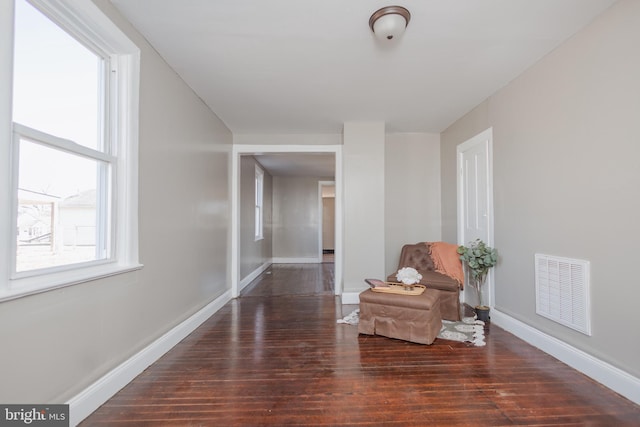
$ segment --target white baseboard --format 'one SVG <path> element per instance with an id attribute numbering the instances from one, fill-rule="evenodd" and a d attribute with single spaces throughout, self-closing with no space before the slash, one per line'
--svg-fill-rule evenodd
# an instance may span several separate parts
<path id="1" fill-rule="evenodd" d="M 67 402 L 70 406 L 70 426 L 76 426 L 142 372 L 192 332 L 230 300 L 232 291 L 228 290 L 206 306 L 159 338 L 148 346 L 115 368 Z"/>
<path id="2" fill-rule="evenodd" d="M 322 260 L 317 257 L 299 258 L 274 257 L 271 261 L 275 264 L 289 264 L 310 263 L 321 263 Z"/>
<path id="3" fill-rule="evenodd" d="M 556 358 L 635 403 L 640 405 L 640 379 L 616 367 L 562 341 L 538 330 L 494 308 L 491 312 L 491 322 Z"/>
<path id="4" fill-rule="evenodd" d="M 273 261 L 269 260 L 267 261 L 252 272 L 243 279 L 240 282 L 238 291 L 241 291 L 243 289 L 250 283 L 266 270 L 272 263 L 272 262 Z"/>
<path id="5" fill-rule="evenodd" d="M 342 304 L 344 305 L 348 305 L 359 304 L 359 296 L 360 292 L 343 292 L 341 297 L 342 299 Z"/>

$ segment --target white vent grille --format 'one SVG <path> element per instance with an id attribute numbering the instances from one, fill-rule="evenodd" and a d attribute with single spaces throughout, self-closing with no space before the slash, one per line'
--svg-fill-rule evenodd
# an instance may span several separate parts
<path id="1" fill-rule="evenodd" d="M 590 266 L 589 261 L 564 258 L 539 254 L 535 254 L 536 313 L 590 336 L 591 335 L 590 324 L 589 272 Z"/>

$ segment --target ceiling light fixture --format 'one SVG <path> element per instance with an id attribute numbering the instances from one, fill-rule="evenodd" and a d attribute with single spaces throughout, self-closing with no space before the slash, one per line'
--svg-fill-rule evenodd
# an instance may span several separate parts
<path id="1" fill-rule="evenodd" d="M 411 16 L 410 12 L 406 8 L 399 6 L 387 6 L 378 10 L 371 15 L 369 22 L 369 26 L 377 38 L 381 40 L 391 40 L 402 35 L 406 28 L 410 20 Z"/>

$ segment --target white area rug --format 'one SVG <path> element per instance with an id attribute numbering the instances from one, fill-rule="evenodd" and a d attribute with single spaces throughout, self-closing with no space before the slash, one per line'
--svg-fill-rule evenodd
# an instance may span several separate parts
<path id="1" fill-rule="evenodd" d="M 478 320 L 474 317 L 467 317 L 457 322 L 444 320 L 442 321 L 443 325 L 441 330 L 437 337 L 438 338 L 448 340 L 471 343 L 475 346 L 485 346 L 484 327 L 485 322 Z"/>
<path id="2" fill-rule="evenodd" d="M 357 326 L 359 322 L 359 309 L 356 309 L 351 313 L 343 318 L 337 320 L 337 323 L 347 324 Z"/>
<path id="3" fill-rule="evenodd" d="M 471 343 L 475 346 L 485 346 L 484 327 L 485 322 L 476 319 L 475 317 L 465 317 L 460 322 L 443 320 L 443 325 L 441 330 L 437 337 L 440 339 Z M 359 320 L 359 309 L 356 309 L 345 317 L 336 321 L 340 324 L 357 325 Z"/>

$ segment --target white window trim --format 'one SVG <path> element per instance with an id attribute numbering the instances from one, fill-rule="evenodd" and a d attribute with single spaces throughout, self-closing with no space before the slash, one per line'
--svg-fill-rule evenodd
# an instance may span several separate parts
<path id="1" fill-rule="evenodd" d="M 256 194 L 254 195 L 255 205 L 254 215 L 257 215 L 254 219 L 255 223 L 255 234 L 254 232 L 255 241 L 264 240 L 264 172 L 257 164 L 255 167 L 255 188 Z"/>
<path id="2" fill-rule="evenodd" d="M 17 123 L 13 123 L 13 146 L 14 152 L 12 156 L 13 182 L 18 184 L 19 145 L 22 138 L 27 141 L 57 150 L 61 152 L 65 152 L 104 163 L 115 169 L 117 158 L 107 153 L 79 145 L 72 141 L 57 137 Z M 26 280 L 18 281 L 24 278 L 49 274 L 66 270 L 75 270 L 100 264 L 112 262 L 115 257 L 111 250 L 107 248 L 111 257 L 66 265 L 60 265 L 46 268 L 16 272 L 15 269 L 17 258 L 16 252 L 17 248 L 13 243 L 11 250 L 11 263 L 10 288 L 13 283 L 20 285 Z M 17 224 L 17 210 L 13 205 L 11 224 Z M 18 186 L 14 184 L 12 188 L 13 192 L 13 200 L 18 200 Z M 115 242 L 117 237 L 112 229 L 110 241 Z M 115 218 L 110 207 L 107 213 L 108 217 Z M 106 187 L 113 187 L 113 176 L 110 183 L 105 183 Z M 17 235 L 11 234 L 11 242 L 15 242 Z M 116 191 L 111 191 L 114 196 Z M 13 232 L 17 231 L 14 226 Z"/>
<path id="3" fill-rule="evenodd" d="M 118 115 L 111 117 L 113 141 L 118 141 L 113 149 L 116 156 L 117 174 L 115 178 L 113 197 L 116 204 L 115 215 L 112 225 L 115 236 L 112 249 L 113 259 L 108 262 L 81 264 L 69 269 L 31 277 L 11 279 L 11 239 L 15 225 L 12 221 L 15 204 L 12 179 L 16 166 L 12 161 L 11 144 L 12 135 L 11 102 L 13 63 L 13 23 L 14 7 L 13 2 L 1 2 L 0 7 L 0 86 L 0 155 L 1 169 L 10 173 L 0 173 L 0 192 L 3 196 L 0 202 L 0 302 L 16 298 L 140 269 L 142 265 L 138 262 L 138 128 L 140 52 L 138 47 L 89 0 L 28 0 L 72 33 L 110 56 L 110 71 L 119 75 L 118 84 L 109 85 L 110 94 L 118 104 Z"/>

